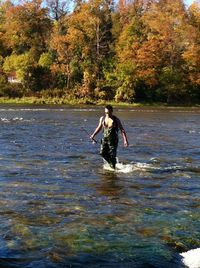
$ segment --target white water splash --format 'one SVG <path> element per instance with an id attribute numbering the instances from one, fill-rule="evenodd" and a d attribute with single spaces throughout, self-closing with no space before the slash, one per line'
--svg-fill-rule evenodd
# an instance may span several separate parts
<path id="1" fill-rule="evenodd" d="M 103 167 L 104 170 L 113 171 L 117 171 L 111 167 L 107 162 L 104 162 Z"/>
<path id="2" fill-rule="evenodd" d="M 117 172 L 126 173 L 130 173 L 134 171 L 135 169 L 133 164 L 129 164 L 117 163 L 116 166 L 116 170 Z"/>
<path id="3" fill-rule="evenodd" d="M 9 118 L 11 119 L 5 118 L 0 118 L 0 121 L 5 123 L 18 122 L 22 121 L 25 122 L 31 122 L 36 120 L 34 119 L 25 119 L 21 117 L 15 117 L 13 118 Z"/>
<path id="4" fill-rule="evenodd" d="M 15 117 L 11 120 L 16 121 L 22 121 L 24 119 L 21 117 Z"/>
<path id="5" fill-rule="evenodd" d="M 117 157 L 117 161 L 115 169 L 111 167 L 107 161 L 103 159 L 103 169 L 110 171 L 118 172 L 129 173 L 133 170 L 133 165 L 129 164 L 124 164 L 119 162 L 118 158 Z"/>
<path id="6" fill-rule="evenodd" d="M 21 117 L 15 117 L 10 119 L 6 118 L 1 118 L 1 121 L 4 122 L 18 121 L 22 121 L 24 119 Z"/>
<path id="7" fill-rule="evenodd" d="M 5 118 L 1 118 L 1 121 L 7 123 L 11 122 L 10 121 L 9 119 Z"/>
<path id="8" fill-rule="evenodd" d="M 148 169 L 152 169 L 154 167 L 150 164 L 144 163 L 133 163 L 127 164 L 119 162 L 118 157 L 117 159 L 116 168 L 114 169 L 104 160 L 103 168 L 106 170 L 113 171 L 121 173 L 130 173 L 134 171 L 141 170 L 139 171 L 144 171 Z"/>
<path id="9" fill-rule="evenodd" d="M 161 166 L 154 165 L 154 163 L 150 163 L 140 162 L 136 163 L 130 162 L 132 163 L 127 164 L 120 162 L 119 161 L 117 157 L 117 161 L 116 168 L 114 169 L 104 160 L 103 168 L 106 170 L 118 172 L 125 173 L 130 173 L 136 171 L 142 171 L 146 172 L 151 171 L 170 172 L 176 171 L 182 168 L 179 166 L 175 164 L 174 165 L 165 167 Z"/>
<path id="10" fill-rule="evenodd" d="M 183 258 L 183 260 L 182 260 L 185 265 L 190 268 L 200 268 L 200 248 L 198 248 L 196 249 L 190 250 L 186 252 L 180 254 Z"/>

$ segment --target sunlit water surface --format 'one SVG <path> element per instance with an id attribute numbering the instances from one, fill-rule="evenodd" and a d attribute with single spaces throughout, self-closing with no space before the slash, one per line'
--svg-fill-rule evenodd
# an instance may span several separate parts
<path id="1" fill-rule="evenodd" d="M 162 268 L 175 267 L 183 267 L 179 253 L 191 249 L 200 247 L 200 109 L 172 108 L 163 110 L 147 108 L 140 108 L 115 109 L 115 114 L 120 117 L 127 131 L 130 145 L 127 149 L 123 148 L 121 138 L 118 153 L 120 169 L 114 172 L 103 168 L 103 162 L 98 154 L 99 144 L 93 145 L 81 127 L 83 127 L 91 133 L 96 126 L 103 111 L 103 107 L 89 107 L 7 106 L 0 105 L 0 112 L 0 227 L 0 267 L 123 267 L 143 268 L 154 267 Z M 100 141 L 100 135 L 96 138 Z"/>

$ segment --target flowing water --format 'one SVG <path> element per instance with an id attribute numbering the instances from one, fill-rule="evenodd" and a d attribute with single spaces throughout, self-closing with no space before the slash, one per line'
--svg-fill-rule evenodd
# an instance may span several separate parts
<path id="1" fill-rule="evenodd" d="M 99 144 L 92 144 L 86 133 L 80 129 L 83 127 L 91 133 L 97 125 L 104 109 L 100 107 L 33 106 L 1 105 L 0 110 L 0 237 L 0 267 L 107 267 L 160 268 L 183 267 L 179 253 L 188 250 L 200 247 L 200 109 L 180 108 L 157 109 L 145 108 L 116 108 L 115 113 L 121 120 L 126 129 L 130 144 L 129 148 L 123 148 L 121 137 L 118 152 L 119 162 L 117 171 L 106 170 L 99 154 Z M 100 141 L 101 134 L 96 137 Z"/>

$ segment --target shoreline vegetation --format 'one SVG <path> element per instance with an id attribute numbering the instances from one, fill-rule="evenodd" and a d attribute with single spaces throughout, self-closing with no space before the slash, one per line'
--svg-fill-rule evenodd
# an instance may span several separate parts
<path id="1" fill-rule="evenodd" d="M 149 0 L 145 1 L 112 1 L 96 0 L 80 1 L 30 0 L 20 1 L 8 0 L 0 2 L 0 91 L 1 103 L 61 104 L 97 104 L 112 103 L 118 106 L 124 105 L 135 106 L 141 105 L 166 106 L 194 106 L 200 103 L 200 19 L 200 4 L 195 2 L 189 6 L 185 5 L 183 0 L 166 1 Z"/>
<path id="2" fill-rule="evenodd" d="M 5 104 L 14 104 L 19 105 L 17 104 L 28 105 L 68 105 L 72 106 L 81 105 L 88 105 L 101 106 L 109 104 L 114 106 L 117 107 L 139 107 L 137 108 L 143 107 L 166 108 L 182 108 L 180 107 L 189 108 L 200 108 L 200 105 L 196 104 L 190 104 L 192 105 L 186 104 L 177 104 L 157 103 L 134 103 L 120 102 L 101 100 L 94 101 L 94 100 L 86 98 L 77 99 L 73 98 L 61 98 L 51 97 L 47 98 L 41 97 L 23 97 L 19 98 L 19 97 L 16 98 L 0 97 L 0 105 Z"/>

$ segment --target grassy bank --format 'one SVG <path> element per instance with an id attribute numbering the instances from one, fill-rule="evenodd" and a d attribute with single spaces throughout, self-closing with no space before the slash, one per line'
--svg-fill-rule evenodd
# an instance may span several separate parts
<path id="1" fill-rule="evenodd" d="M 7 98 L 1 97 L 0 100 L 0 104 L 64 104 L 68 105 L 83 104 L 87 104 L 87 101 L 85 100 L 81 100 L 58 98 L 48 98 L 40 97 L 42 98 L 35 97 L 31 97 L 13 98 Z M 89 100 L 88 103 L 89 105 Z"/>
<path id="2" fill-rule="evenodd" d="M 101 105 L 110 104 L 114 106 L 129 106 L 136 107 L 134 106 L 139 106 L 142 104 L 138 104 L 134 103 L 133 104 L 127 103 L 118 103 L 110 101 L 96 101 L 86 98 L 77 99 L 59 98 L 47 98 L 42 97 L 40 98 L 36 97 L 32 97 L 12 98 L 7 98 L 1 97 L 0 100 L 0 104 L 36 104 L 61 105 Z"/>
<path id="3" fill-rule="evenodd" d="M 50 97 L 46 98 L 42 97 L 38 97 L 32 96 L 33 97 L 12 98 L 10 98 L 0 97 L 0 104 L 22 104 L 51 105 L 94 105 L 101 106 L 109 104 L 113 106 L 124 107 L 144 107 L 165 108 L 178 107 L 176 108 L 182 107 L 199 108 L 200 106 L 196 104 L 192 105 L 174 105 L 176 104 L 171 105 L 164 103 L 127 103 L 123 102 L 107 101 L 100 100 L 96 101 L 86 98 L 77 99 L 67 98 Z"/>

